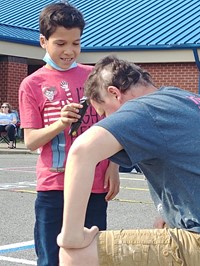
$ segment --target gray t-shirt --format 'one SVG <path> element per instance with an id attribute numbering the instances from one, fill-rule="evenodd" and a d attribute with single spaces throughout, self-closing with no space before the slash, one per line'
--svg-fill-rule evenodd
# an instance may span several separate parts
<path id="1" fill-rule="evenodd" d="M 181 228 L 193 231 L 200 232 L 200 167 L 199 163 L 200 159 L 200 95 L 195 94 L 173 87 L 163 87 L 153 93 L 147 95 L 127 102 L 116 112 L 96 124 L 106 129 L 117 139 L 124 149 L 110 158 L 113 161 L 125 167 L 129 167 L 138 164 L 147 178 L 153 200 L 157 209 L 167 223 L 171 227 Z"/>

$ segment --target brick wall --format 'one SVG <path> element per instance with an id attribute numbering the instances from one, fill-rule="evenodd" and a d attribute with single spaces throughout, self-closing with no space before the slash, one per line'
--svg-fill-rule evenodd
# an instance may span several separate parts
<path id="1" fill-rule="evenodd" d="M 144 63 L 140 64 L 140 66 L 148 71 L 152 75 L 154 82 L 157 87 L 164 86 L 176 86 L 181 88 L 187 90 L 198 93 L 198 85 L 199 73 L 195 63 Z M 21 82 L 27 75 L 36 70 L 39 66 L 33 69 L 29 65 L 29 72 L 26 59 L 16 57 L 4 56 L 0 58 L 0 103 L 8 101 L 13 107 L 13 108 L 18 110 L 18 94 L 19 86 Z"/>
<path id="2" fill-rule="evenodd" d="M 4 102 L 8 102 L 12 105 L 13 109 L 19 110 L 18 109 L 18 92 L 21 81 L 27 76 L 28 71 L 27 60 L 22 58 L 7 56 L 4 56 L 0 57 L 0 105 Z"/>
<path id="3" fill-rule="evenodd" d="M 191 91 L 195 93 L 198 93 L 198 84 L 199 74 L 198 69 L 195 63 L 154 63 L 150 64 L 139 64 L 142 68 L 146 70 L 151 74 L 155 84 L 157 87 L 164 86 L 174 86 L 179 87 L 183 89 Z"/>

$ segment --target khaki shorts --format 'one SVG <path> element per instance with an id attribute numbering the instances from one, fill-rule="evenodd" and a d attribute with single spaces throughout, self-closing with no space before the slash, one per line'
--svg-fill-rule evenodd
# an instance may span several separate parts
<path id="1" fill-rule="evenodd" d="M 97 243 L 99 260 L 100 266 L 166 266 L 200 266 L 200 234 L 187 231 L 186 230 L 165 228 L 165 229 L 126 230 L 114 231 L 103 231 L 99 233 Z"/>

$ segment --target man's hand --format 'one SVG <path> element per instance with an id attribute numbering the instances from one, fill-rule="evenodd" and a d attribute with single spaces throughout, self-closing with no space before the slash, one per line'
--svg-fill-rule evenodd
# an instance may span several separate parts
<path id="1" fill-rule="evenodd" d="M 154 222 L 153 227 L 157 229 L 162 229 L 166 227 L 166 223 L 165 222 L 161 217 L 157 217 Z"/>
<path id="2" fill-rule="evenodd" d="M 68 249 L 60 248 L 59 255 L 59 266 L 99 266 L 98 260 L 97 245 L 96 238 L 95 238 L 90 245 L 85 248 L 77 249 Z"/>
<path id="3" fill-rule="evenodd" d="M 69 239 L 67 233 L 66 235 L 63 228 L 63 231 L 58 235 L 57 239 L 57 245 L 66 249 L 77 248 L 83 248 L 89 246 L 99 231 L 98 227 L 94 226 L 93 227 L 89 229 L 85 227 L 84 228 L 83 233 L 77 234 L 75 232 L 73 239 Z"/>

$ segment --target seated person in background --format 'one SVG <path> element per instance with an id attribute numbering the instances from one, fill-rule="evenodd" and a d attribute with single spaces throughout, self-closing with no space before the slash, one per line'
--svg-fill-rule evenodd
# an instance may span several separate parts
<path id="1" fill-rule="evenodd" d="M 8 103 L 3 103 L 1 107 L 0 116 L 0 133 L 3 132 L 7 132 L 8 137 L 10 142 L 9 143 L 8 148 L 12 149 L 14 148 L 13 144 L 15 139 L 15 131 L 17 120 L 16 114 L 12 112 L 12 109 L 10 104 Z"/>

